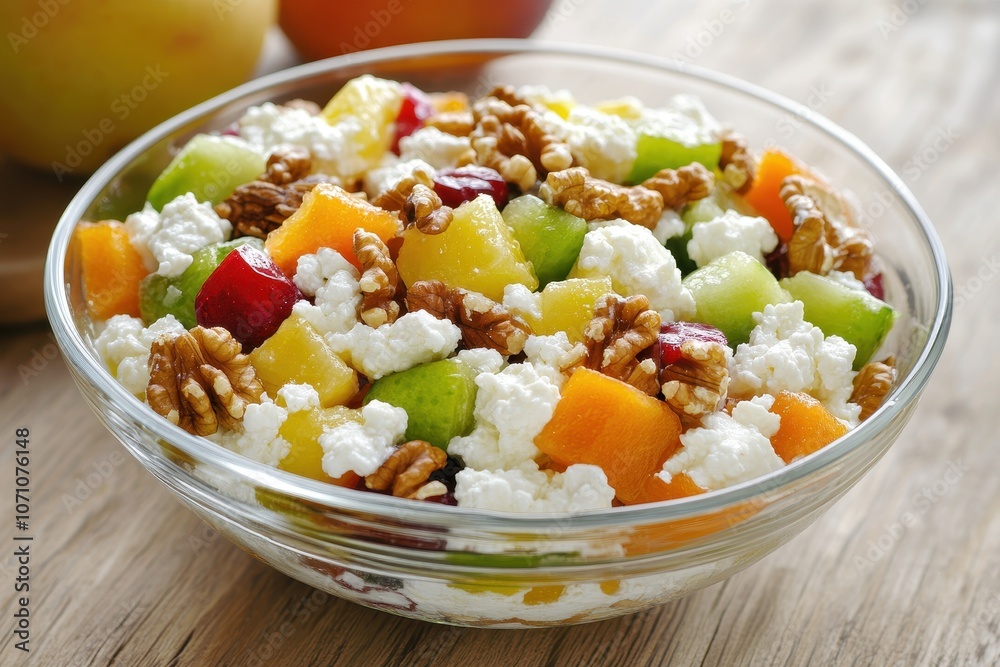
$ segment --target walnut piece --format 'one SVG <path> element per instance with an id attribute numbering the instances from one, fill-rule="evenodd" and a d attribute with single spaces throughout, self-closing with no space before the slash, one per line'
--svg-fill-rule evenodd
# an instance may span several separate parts
<path id="1" fill-rule="evenodd" d="M 649 309 L 648 299 L 640 294 L 625 298 L 611 293 L 597 302 L 594 316 L 584 330 L 584 345 L 588 354 L 581 360 L 581 365 L 627 383 L 653 396 L 660 390 L 655 363 L 650 359 L 639 362 L 637 356 L 656 342 L 660 330 L 661 318 L 657 312 Z"/>
<path id="2" fill-rule="evenodd" d="M 870 362 L 861 369 L 854 380 L 854 386 L 850 401 L 861 406 L 860 420 L 864 421 L 879 408 L 890 391 L 896 379 L 895 358 L 891 356 L 882 362 Z"/>
<path id="3" fill-rule="evenodd" d="M 828 186 L 815 180 L 799 176 L 789 176 L 783 182 L 780 195 L 793 219 L 795 229 L 788 244 L 789 271 L 791 276 L 800 271 L 808 271 L 824 276 L 832 270 L 852 272 L 858 280 L 864 280 L 870 272 L 874 251 L 874 245 L 870 235 L 854 223 L 846 203 L 837 193 Z"/>
<path id="4" fill-rule="evenodd" d="M 517 89 L 512 85 L 508 84 L 502 84 L 494 87 L 486 96 L 496 98 L 513 107 L 520 105 L 525 105 L 530 106 L 530 102 L 526 99 L 522 97 L 517 93 Z"/>
<path id="5" fill-rule="evenodd" d="M 551 205 L 559 206 L 568 212 L 586 220 L 620 218 L 650 229 L 654 228 L 659 221 L 664 208 L 664 200 L 660 193 L 642 186 L 624 186 L 591 177 L 585 167 L 574 167 L 565 170 L 549 173 L 539 192 L 539 196 Z"/>
<path id="6" fill-rule="evenodd" d="M 433 174 L 422 169 L 418 169 L 400 179 L 390 188 L 380 193 L 372 200 L 372 204 L 387 211 L 396 212 L 402 211 L 411 192 L 418 185 L 422 185 L 432 190 L 434 185 Z"/>
<path id="7" fill-rule="evenodd" d="M 570 167 L 574 161 L 568 145 L 544 129 L 538 112 L 526 104 L 512 105 L 498 97 L 487 96 L 472 106 L 476 125 L 469 137 L 482 165 L 495 169 L 509 182 L 526 191 L 533 187 L 536 180 L 551 171 L 559 171 Z M 500 93 L 513 100 L 518 99 L 511 88 L 508 95 L 500 88 Z"/>
<path id="8" fill-rule="evenodd" d="M 304 178 L 310 174 L 312 164 L 310 151 L 301 147 L 288 145 L 277 148 L 269 157 L 266 164 L 266 170 L 259 180 L 279 185 L 286 185 Z"/>
<path id="9" fill-rule="evenodd" d="M 406 304 L 409 312 L 425 310 L 439 319 L 449 320 L 460 328 L 465 348 L 484 348 L 497 350 L 503 355 L 519 354 L 531 332 L 527 324 L 514 316 L 503 306 L 479 293 L 457 288 L 450 288 L 439 281 L 418 281 L 407 289 Z"/>
<path id="10" fill-rule="evenodd" d="M 366 487 L 376 491 L 385 491 L 390 489 L 395 497 L 415 498 L 426 484 L 431 474 L 445 466 L 447 461 L 447 455 L 445 451 L 421 440 L 413 440 L 403 444 L 394 451 L 376 472 L 365 477 Z"/>
<path id="11" fill-rule="evenodd" d="M 173 336 L 162 336 L 152 343 L 149 361 L 150 378 L 146 391 L 147 402 L 156 412 L 194 435 L 208 435 L 216 432 L 220 426 L 230 430 L 242 430 L 242 421 L 247 405 L 259 402 L 263 389 L 248 356 L 241 353 L 241 346 L 225 328 L 208 329 L 198 326 L 190 331 Z"/>
<path id="12" fill-rule="evenodd" d="M 722 136 L 722 152 L 720 157 L 719 166 L 722 172 L 722 179 L 738 193 L 745 194 L 751 187 L 756 174 L 757 162 L 750 150 L 746 138 L 732 130 L 726 130 Z"/>
<path id="13" fill-rule="evenodd" d="M 664 400 L 678 414 L 697 420 L 717 410 L 726 398 L 730 378 L 728 370 L 728 348 L 720 343 L 693 339 L 682 341 L 680 348 L 681 358 L 663 368 L 660 372 Z"/>
<path id="14" fill-rule="evenodd" d="M 643 187 L 658 192 L 662 197 L 664 206 L 677 210 L 682 208 L 690 202 L 705 198 L 711 194 L 714 188 L 714 174 L 698 162 L 676 169 L 663 169 L 642 183 Z"/>
<path id="15" fill-rule="evenodd" d="M 401 213 L 402 220 L 405 227 L 414 226 L 424 234 L 435 235 L 444 232 L 453 220 L 453 209 L 444 205 L 441 199 L 432 188 L 417 182 L 412 188 L 404 203 Z"/>
<path id="16" fill-rule="evenodd" d="M 383 324 L 395 322 L 400 312 L 400 305 L 394 299 L 398 285 L 398 272 L 387 247 L 377 235 L 360 228 L 354 232 L 353 243 L 354 252 L 362 266 L 362 272 L 359 283 L 363 296 L 362 302 L 359 307 L 359 315 L 362 321 L 369 326 L 377 328 Z"/>
<path id="17" fill-rule="evenodd" d="M 467 137 L 471 134 L 475 126 L 475 122 L 472 112 L 467 110 L 465 111 L 457 111 L 437 113 L 431 116 L 425 120 L 425 126 L 429 127 L 433 127 L 443 132 L 454 136 Z"/>

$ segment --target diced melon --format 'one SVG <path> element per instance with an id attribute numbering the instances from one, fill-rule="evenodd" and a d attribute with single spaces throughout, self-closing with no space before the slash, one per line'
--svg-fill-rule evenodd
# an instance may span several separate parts
<path id="1" fill-rule="evenodd" d="M 502 215 L 519 244 L 524 255 L 532 265 L 541 287 L 553 281 L 563 280 L 568 274 L 580 252 L 588 227 L 586 221 L 558 207 L 548 205 L 536 196 L 524 195 L 510 201 L 504 209 Z"/>
<path id="2" fill-rule="evenodd" d="M 291 444 L 290 450 L 278 464 L 277 468 L 313 479 L 342 486 L 355 487 L 360 478 L 351 471 L 337 479 L 331 477 L 322 470 L 323 450 L 318 441 L 322 433 L 351 421 L 362 422 L 360 411 L 352 410 L 342 406 L 328 408 L 315 408 L 291 413 L 279 429 L 279 435 Z M 282 403 L 280 396 L 277 403 Z"/>
<path id="3" fill-rule="evenodd" d="M 790 298 L 769 270 L 754 258 L 739 250 L 716 259 L 688 275 L 683 281 L 694 297 L 696 306 L 694 321 L 712 325 L 721 330 L 732 348 L 748 341 L 750 333 L 755 325 L 753 313 L 762 311 L 766 305 L 789 302 Z"/>
<path id="4" fill-rule="evenodd" d="M 74 246 L 80 262 L 84 293 L 88 314 L 96 320 L 103 320 L 119 314 L 134 316 L 140 315 L 139 298 L 139 285 L 149 272 L 139 254 L 132 245 L 123 224 L 117 221 L 108 220 L 96 223 L 81 222 L 74 231 Z"/>
<path id="5" fill-rule="evenodd" d="M 779 430 L 771 437 L 771 443 L 775 453 L 787 463 L 817 451 L 848 432 L 848 427 L 835 417 L 816 399 L 806 394 L 781 391 L 776 396 L 770 411 L 780 416 Z"/>
<path id="6" fill-rule="evenodd" d="M 250 353 L 250 360 L 266 391 L 273 397 L 281 387 L 289 383 L 312 385 L 319 394 L 321 405 L 327 407 L 344 404 L 358 392 L 358 374 L 343 362 L 333 351 L 318 332 L 305 320 L 295 313 L 283 322 L 275 333 Z"/>
<path id="7" fill-rule="evenodd" d="M 455 359 L 448 359 L 419 365 L 410 369 L 381 378 L 373 383 L 365 398 L 365 403 L 376 400 L 404 409 L 408 417 L 405 439 L 410 440 L 424 440 L 441 449 L 446 449 L 449 441 L 456 436 L 468 435 L 474 425 L 474 409 L 477 390 L 474 373 L 467 365 Z"/>
<path id="8" fill-rule="evenodd" d="M 299 257 L 325 247 L 335 250 L 360 269 L 360 263 L 353 252 L 353 239 L 356 229 L 362 228 L 377 235 L 384 243 L 396 235 L 399 224 L 397 218 L 392 214 L 350 194 L 338 186 L 322 182 L 305 196 L 299 209 L 276 230 L 268 235 L 265 246 L 272 259 L 287 276 L 294 276 Z"/>
<path id="9" fill-rule="evenodd" d="M 865 291 L 853 289 L 830 278 L 803 271 L 781 281 L 781 286 L 789 292 L 794 299 L 802 301 L 804 306 L 804 319 L 822 330 L 826 336 L 838 335 L 857 348 L 853 369 L 858 370 L 868 362 L 885 339 L 894 324 L 897 315 L 892 307 Z"/>
<path id="10" fill-rule="evenodd" d="M 686 97 L 683 102 L 679 96 L 674 102 L 684 108 L 647 110 L 635 124 L 638 139 L 636 144 L 637 156 L 628 180 L 633 183 L 639 183 L 665 168 L 675 169 L 698 161 L 710 170 L 717 168 L 721 154 L 722 146 L 714 122 L 707 118 L 707 112 L 700 104 Z"/>
<path id="11" fill-rule="evenodd" d="M 538 280 L 521 249 L 490 196 L 483 194 L 457 208 L 451 223 L 444 232 L 434 235 L 425 234 L 414 227 L 405 230 L 397 261 L 397 267 L 401 278 L 407 287 L 419 281 L 438 280 L 450 287 L 480 292 L 494 301 L 502 301 L 505 285 L 518 282 L 533 291 L 538 288 Z"/>
<path id="12" fill-rule="evenodd" d="M 253 180 L 266 170 L 266 158 L 247 143 L 234 137 L 200 134 L 193 137 L 181 150 L 153 183 L 146 198 L 157 211 L 181 194 L 192 193 L 198 201 L 218 204 L 228 197 L 237 187 Z"/>

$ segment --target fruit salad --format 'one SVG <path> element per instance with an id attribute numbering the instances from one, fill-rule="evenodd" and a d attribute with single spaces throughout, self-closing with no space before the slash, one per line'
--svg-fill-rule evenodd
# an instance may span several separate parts
<path id="1" fill-rule="evenodd" d="M 324 107 L 302 99 L 254 106 L 222 133 L 196 135 L 179 148 L 149 190 L 145 207 L 124 219 L 81 222 L 74 237 L 96 349 L 119 382 L 158 415 L 188 432 L 264 464 L 328 484 L 426 502 L 505 512 L 574 512 L 684 498 L 758 478 L 824 448 L 876 412 L 897 379 L 886 339 L 897 315 L 885 298 L 872 236 L 859 225 L 849 200 L 813 168 L 780 148 L 758 149 L 687 94 L 658 109 L 630 97 L 586 105 L 566 91 L 501 85 L 477 100 L 457 92 L 432 92 L 366 75 L 348 82 Z"/>

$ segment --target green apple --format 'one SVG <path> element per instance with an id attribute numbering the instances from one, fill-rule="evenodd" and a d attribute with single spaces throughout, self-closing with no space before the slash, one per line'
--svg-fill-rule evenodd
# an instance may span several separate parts
<path id="1" fill-rule="evenodd" d="M 245 81 L 254 70 L 266 31 L 274 17 L 276 0 L 113 0 L 91 1 L 63 0 L 4 0 L 0 5 L 0 32 L 5 42 L 0 52 L 0 150 L 21 162 L 54 171 L 60 179 L 68 173 L 89 173 L 139 134 L 179 112 Z"/>

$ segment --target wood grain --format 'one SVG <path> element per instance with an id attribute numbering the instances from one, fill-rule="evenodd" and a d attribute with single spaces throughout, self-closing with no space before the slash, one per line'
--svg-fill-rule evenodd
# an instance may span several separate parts
<path id="1" fill-rule="evenodd" d="M 266 567 L 202 526 L 113 441 L 84 404 L 43 328 L 7 332 L 0 348 L 0 412 L 3 416 L 3 470 L 11 469 L 13 427 L 32 427 L 33 487 L 32 653 L 26 658 L 11 647 L 12 559 L 0 559 L 0 664 L 7 665 L 477 665 L 674 665 L 955 665 L 1000 663 L 1000 476 L 996 472 L 1000 443 L 995 380 L 1000 374 L 995 325 L 1000 319 L 997 273 L 1000 237 L 995 198 L 1000 140 L 1000 10 L 993 0 L 900 4 L 916 11 L 893 15 L 894 2 L 857 0 L 799 2 L 766 0 L 652 3 L 647 0 L 555 0 L 555 13 L 538 32 L 544 38 L 595 43 L 673 56 L 729 10 L 734 18 L 691 61 L 739 76 L 805 102 L 818 85 L 833 92 L 819 110 L 861 137 L 903 175 L 935 222 L 947 248 L 959 298 L 949 347 L 915 417 L 880 465 L 813 526 L 750 570 L 675 603 L 634 616 L 586 626 L 532 631 L 462 630 L 395 618 L 325 596 Z M 950 128 L 956 139 L 944 151 L 932 151 L 935 132 Z M 907 511 L 916 518 L 911 526 L 896 528 Z M 926 169 L 914 169 L 914 156 L 925 154 Z"/>

